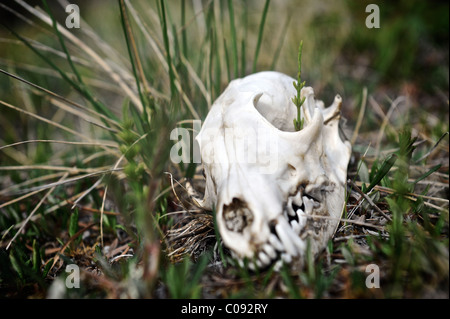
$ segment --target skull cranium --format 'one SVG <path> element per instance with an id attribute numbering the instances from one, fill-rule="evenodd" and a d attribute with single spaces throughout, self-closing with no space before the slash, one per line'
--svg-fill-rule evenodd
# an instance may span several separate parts
<path id="1" fill-rule="evenodd" d="M 292 77 L 276 72 L 260 72 L 232 82 L 214 103 L 197 137 L 206 179 L 205 196 L 199 204 L 208 209 L 215 207 L 217 225 L 224 243 L 239 261 L 248 258 L 255 261 L 251 266 L 264 267 L 274 263 L 301 261 L 306 253 L 308 240 L 311 253 L 316 254 L 323 249 L 336 230 L 345 202 L 345 187 L 347 168 L 351 152 L 351 143 L 342 141 L 338 130 L 342 98 L 336 96 L 332 105 L 326 109 L 321 101 L 315 101 L 313 89 L 307 86 L 300 91 L 305 100 L 301 115 L 304 120 L 304 127 L 299 131 L 295 131 L 293 121 L 297 114 L 297 108 L 290 99 L 296 95 Z"/>

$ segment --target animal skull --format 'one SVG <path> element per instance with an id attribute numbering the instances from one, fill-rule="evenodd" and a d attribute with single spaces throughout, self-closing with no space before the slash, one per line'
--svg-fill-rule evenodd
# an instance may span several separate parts
<path id="1" fill-rule="evenodd" d="M 323 249 L 335 231 L 344 207 L 347 167 L 351 152 L 351 143 L 341 141 L 338 130 L 342 98 L 337 94 L 331 107 L 325 108 L 323 102 L 315 101 L 313 89 L 307 86 L 301 90 L 301 96 L 305 98 L 301 115 L 304 120 L 304 127 L 299 131 L 294 130 L 293 120 L 297 115 L 297 109 L 291 100 L 296 94 L 292 77 L 276 72 L 261 72 L 232 81 L 212 106 L 196 139 L 199 145 L 206 181 L 205 196 L 198 204 L 209 210 L 215 207 L 217 225 L 224 243 L 238 260 L 248 259 L 253 261 L 249 266 L 263 268 L 275 262 L 279 267 L 283 261 L 289 263 L 296 261 L 301 263 L 305 256 L 308 242 L 311 253 L 315 255 Z"/>

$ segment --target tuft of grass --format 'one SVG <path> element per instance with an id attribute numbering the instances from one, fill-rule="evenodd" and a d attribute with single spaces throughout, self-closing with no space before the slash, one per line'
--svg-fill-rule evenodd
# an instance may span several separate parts
<path id="1" fill-rule="evenodd" d="M 206 268 L 209 256 L 205 255 L 200 258 L 200 259 L 196 265 L 188 258 L 184 259 L 181 263 L 169 265 L 167 270 L 164 275 L 163 281 L 166 283 L 169 296 L 176 299 L 197 299 L 202 297 L 202 287 L 200 282 L 202 278 L 202 275 Z"/>

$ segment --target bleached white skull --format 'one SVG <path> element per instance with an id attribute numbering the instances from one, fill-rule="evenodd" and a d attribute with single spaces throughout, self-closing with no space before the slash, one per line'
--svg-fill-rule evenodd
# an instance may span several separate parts
<path id="1" fill-rule="evenodd" d="M 307 86 L 301 90 L 301 96 L 306 98 L 301 115 L 304 120 L 304 127 L 299 131 L 295 131 L 293 121 L 297 116 L 297 109 L 291 100 L 296 94 L 292 77 L 276 72 L 261 72 L 231 82 L 226 89 L 213 105 L 196 140 L 199 144 L 206 181 L 205 196 L 199 204 L 208 209 L 215 207 L 217 225 L 224 243 L 239 260 L 250 259 L 250 267 L 264 267 L 274 263 L 300 261 L 304 260 L 309 240 L 311 253 L 315 255 L 323 249 L 336 230 L 345 202 L 345 187 L 348 164 L 351 152 L 351 143 L 342 141 L 338 131 L 341 103 L 341 98 L 337 94 L 331 107 L 325 108 L 323 102 L 315 101 L 313 89 Z"/>

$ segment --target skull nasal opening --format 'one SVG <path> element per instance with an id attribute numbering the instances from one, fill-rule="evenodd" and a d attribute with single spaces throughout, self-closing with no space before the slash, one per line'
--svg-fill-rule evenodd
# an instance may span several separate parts
<path id="1" fill-rule="evenodd" d="M 253 214 L 245 202 L 237 198 L 233 198 L 231 203 L 223 206 L 223 218 L 226 228 L 230 231 L 236 232 L 240 233 L 248 226 L 253 222 Z"/>

